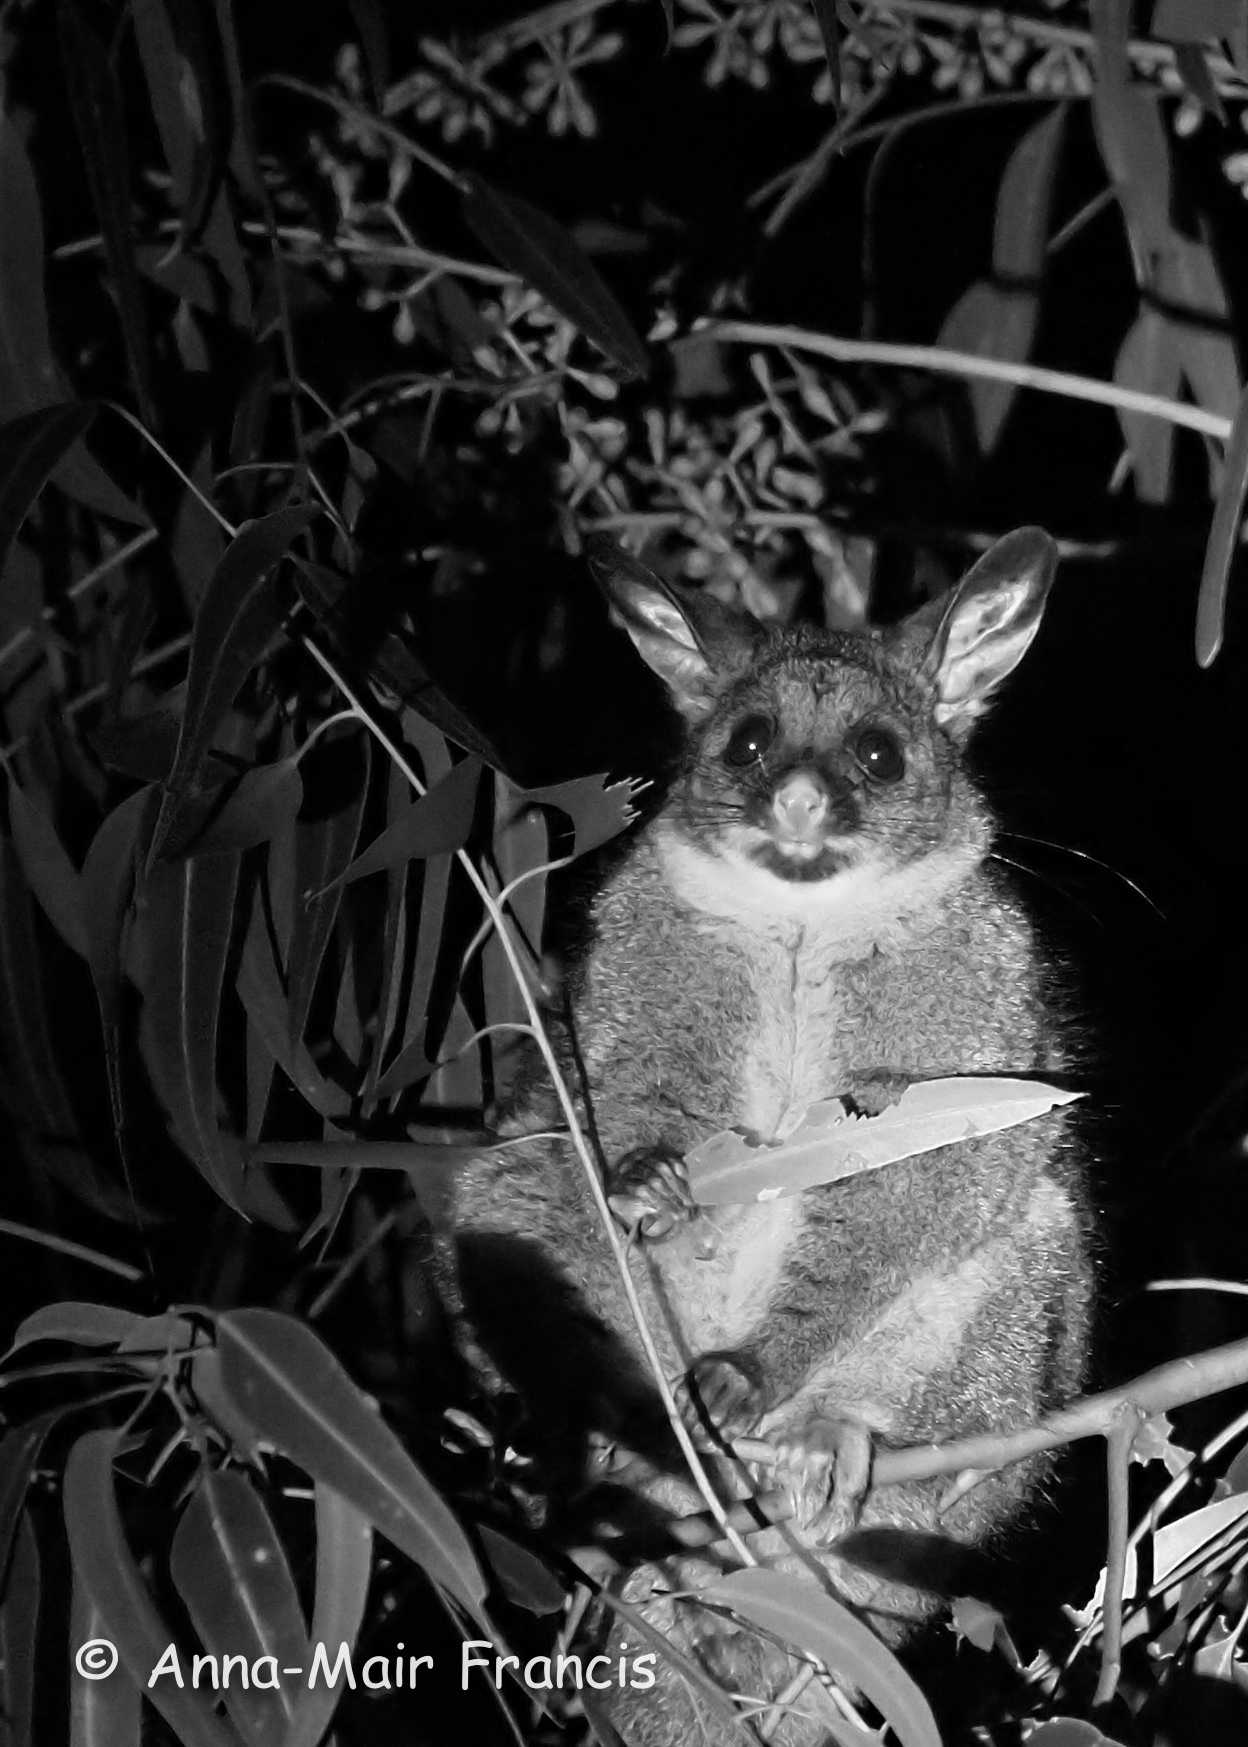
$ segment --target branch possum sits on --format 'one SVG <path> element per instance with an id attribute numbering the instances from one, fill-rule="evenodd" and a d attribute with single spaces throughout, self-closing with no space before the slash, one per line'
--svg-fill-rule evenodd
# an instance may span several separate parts
<path id="1" fill-rule="evenodd" d="M 679 1162 L 695 1144 L 728 1127 L 784 1138 L 812 1102 L 843 1094 L 875 1113 L 912 1081 L 952 1075 L 1051 1073 L 1064 1063 L 1044 970 L 1024 911 L 988 859 L 993 822 L 963 763 L 968 732 L 1034 639 L 1055 568 L 1055 547 L 1042 531 L 1027 528 L 1003 538 L 950 594 L 885 633 L 766 628 L 706 595 L 666 586 L 618 550 L 595 552 L 593 569 L 642 658 L 663 678 L 686 726 L 684 760 L 662 808 L 593 903 L 591 943 L 574 988 L 575 1027 L 614 1206 L 638 1235 L 630 1261 L 671 1378 L 683 1377 L 691 1407 L 725 1434 L 769 1438 L 780 1459 L 763 1484 L 787 1489 L 811 1557 L 785 1528 L 754 1538 L 761 1559 L 826 1580 L 895 1642 L 938 1603 L 905 1565 L 887 1578 L 836 1552 L 840 1537 L 930 1548 L 935 1534 L 974 1544 L 1018 1514 L 1044 1472 L 1045 1458 L 991 1476 L 939 1517 L 941 1481 L 870 1491 L 871 1449 L 1019 1427 L 1078 1392 L 1087 1345 L 1091 1288 L 1080 1157 L 1063 1112 L 765 1204 L 696 1209 Z M 545 1139 L 475 1160 L 461 1173 L 443 1284 L 483 1363 L 525 1397 L 552 1460 L 579 1461 L 592 1430 L 651 1455 L 649 1499 L 676 1498 L 661 1471 L 677 1471 L 615 1267 L 571 1147 Z M 729 1687 L 769 1699 L 794 1673 L 784 1654 L 692 1605 L 649 1593 L 660 1570 L 679 1588 L 700 1580 L 687 1566 L 633 1573 L 625 1593 Z M 679 1676 L 662 1667 L 657 1688 L 614 1698 L 616 1726 L 641 1747 L 686 1739 L 703 1707 Z M 816 1682 L 771 1738 L 792 1747 L 824 1740 Z M 650 1648 L 617 1625 L 611 1653 Z"/>

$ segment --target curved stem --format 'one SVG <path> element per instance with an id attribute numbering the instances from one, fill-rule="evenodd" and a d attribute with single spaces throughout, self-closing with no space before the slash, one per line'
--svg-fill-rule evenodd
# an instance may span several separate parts
<path id="1" fill-rule="evenodd" d="M 709 322 L 692 330 L 699 337 L 763 346 L 785 347 L 842 362 L 876 364 L 1007 383 L 1156 418 L 1225 441 L 1231 434 L 1231 420 L 1200 408 L 1091 378 L 1039 366 L 1012 363 L 936 347 L 849 339 L 785 326 L 742 322 Z"/>

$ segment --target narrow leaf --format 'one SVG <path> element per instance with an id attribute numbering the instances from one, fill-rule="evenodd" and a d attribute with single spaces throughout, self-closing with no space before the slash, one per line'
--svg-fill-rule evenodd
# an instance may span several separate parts
<path id="1" fill-rule="evenodd" d="M 1241 397 L 1226 450 L 1224 482 L 1215 509 L 1203 567 L 1196 616 L 1196 657 L 1200 667 L 1209 668 L 1220 650 L 1223 636 L 1227 592 L 1232 561 L 1239 543 L 1241 519 L 1245 497 L 1248 493 L 1248 392 L 1247 388 Z"/>
<path id="2" fill-rule="evenodd" d="M 330 1486 L 319 1480 L 314 1484 L 317 1539 L 315 1594 L 311 1643 L 324 1645 L 333 1657 L 342 1643 L 353 1649 L 363 1619 L 371 1567 L 372 1529 L 368 1516 Z M 327 1729 L 342 1690 L 323 1682 L 314 1687 L 305 1682 L 297 1694 L 295 1715 L 285 1747 L 317 1747 Z"/>
<path id="3" fill-rule="evenodd" d="M 118 1345 L 142 1319 L 134 1313 L 101 1304 L 65 1301 L 44 1306 L 23 1320 L 14 1334 L 6 1359 L 19 1348 L 38 1340 L 55 1340 L 89 1347 Z"/>
<path id="4" fill-rule="evenodd" d="M 539 1616 L 560 1611 L 567 1598 L 566 1591 L 541 1560 L 509 1537 L 483 1524 L 480 1530 L 481 1541 L 490 1567 L 509 1601 Z"/>
<path id="5" fill-rule="evenodd" d="M 809 1579 L 761 1568 L 735 1571 L 701 1593 L 706 1601 L 729 1607 L 740 1616 L 820 1659 L 828 1668 L 862 1690 L 892 1728 L 903 1747 L 941 1747 L 941 1736 L 926 1700 L 914 1681 L 871 1629 Z"/>
<path id="6" fill-rule="evenodd" d="M 237 1209 L 243 1194 L 240 1143 L 219 1126 L 216 1072 L 216 1041 L 221 992 L 231 933 L 239 870 L 238 856 L 218 855 L 157 867 L 144 884 L 144 907 L 137 925 L 142 955 L 139 978 L 144 997 L 141 1035 L 144 1057 L 179 1144 L 221 1196 Z"/>
<path id="7" fill-rule="evenodd" d="M 462 1529 L 381 1417 L 311 1330 L 279 1312 L 255 1309 L 227 1313 L 217 1320 L 223 1384 L 245 1419 L 285 1455 L 356 1505 L 372 1523 L 475 1616 L 485 1595 L 485 1581 Z"/>
<path id="8" fill-rule="evenodd" d="M 1006 362 L 1024 362 L 1030 354 L 1039 310 L 1039 282 L 1044 264 L 1056 170 L 1064 131 L 1065 109 L 1061 106 L 1024 134 L 1008 160 L 998 192 L 994 231 L 993 264 L 995 283 L 973 284 L 945 321 L 938 344 Z M 1018 390 L 1016 385 L 980 380 L 967 384 L 981 449 L 987 454 L 993 449 Z"/>
<path id="9" fill-rule="evenodd" d="M 0 1437 L 0 1577 L 8 1567 L 14 1539 L 45 1439 L 60 1416 L 59 1411 L 53 1409 L 24 1424 L 8 1427 Z"/>
<path id="10" fill-rule="evenodd" d="M 260 1657 L 275 1657 L 279 1676 L 278 1688 L 248 1687 L 235 1679 L 225 1688 L 225 1708 L 243 1737 L 255 1747 L 281 1747 L 296 1708 L 297 1686 L 279 1674 L 286 1667 L 308 1668 L 312 1652 L 287 1558 L 264 1503 L 249 1480 L 236 1469 L 205 1472 L 177 1527 L 170 1553 L 170 1573 L 205 1649 L 219 1659 L 243 1654 L 249 1668 Z"/>
<path id="11" fill-rule="evenodd" d="M 113 69 L 104 46 L 81 15 L 74 0 L 57 0 L 56 15 L 69 99 L 121 321 L 124 344 L 137 403 L 146 423 L 154 423 L 149 349 L 145 310 L 132 239 L 132 207 L 124 108 Z"/>
<path id="12" fill-rule="evenodd" d="M 1227 38 L 1242 24 L 1243 0 L 1157 0 L 1150 33 L 1160 40 L 1175 43 L 1196 43 Z"/>
<path id="13" fill-rule="evenodd" d="M 810 0 L 823 45 L 829 73 L 833 113 L 839 112 L 841 93 L 840 33 L 836 0 Z"/>
<path id="14" fill-rule="evenodd" d="M 584 252 L 563 227 L 538 208 L 517 197 L 500 193 L 473 172 L 462 177 L 464 217 L 470 228 L 497 260 L 529 283 L 632 378 L 647 375 L 649 367 L 646 350 L 624 312 Z"/>
<path id="15" fill-rule="evenodd" d="M 122 944 L 134 891 L 137 863 L 154 816 L 156 790 L 144 787 L 122 803 L 103 821 L 87 852 L 79 882 L 87 955 L 100 1011 L 115 1131 L 120 1144 L 124 1124 L 119 1061 L 118 1020 L 121 986 Z"/>
<path id="16" fill-rule="evenodd" d="M 40 1620 L 41 1579 L 38 1546 L 29 1514 L 23 1512 L 18 1525 L 12 1559 L 5 1576 L 0 1609 L 0 1747 L 28 1747 L 33 1741 L 34 1678 L 37 1637 Z"/>
<path id="17" fill-rule="evenodd" d="M 44 239 L 37 187 L 23 143 L 11 121 L 0 112 L 0 231 L 0 421 L 62 403 L 66 393 L 51 350 L 44 285 Z M 143 513 L 111 480 L 80 441 L 73 445 L 54 470 L 55 483 L 75 500 L 100 513 L 137 525 L 147 521 Z"/>
<path id="18" fill-rule="evenodd" d="M 309 790 L 315 794 L 333 793 L 336 804 L 328 814 L 297 822 L 289 867 L 284 854 L 291 846 L 289 837 L 279 838 L 269 856 L 278 941 L 286 952 L 290 1037 L 298 1041 L 304 1035 L 324 957 L 341 904 L 341 875 L 350 863 L 358 838 L 368 789 L 371 758 L 369 741 L 363 739 L 314 751 L 309 757 L 316 760 Z"/>
<path id="19" fill-rule="evenodd" d="M 1188 94 L 1194 97 L 1202 110 L 1223 125 L 1227 124 L 1227 113 L 1211 71 L 1204 47 L 1194 43 L 1180 43 L 1175 50 L 1176 68 Z"/>
<path id="20" fill-rule="evenodd" d="M 13 539 L 53 471 L 75 442 L 79 441 L 93 420 L 94 407 L 72 403 L 27 413 L 0 426 L 0 570 L 1 574 Z"/>
<path id="21" fill-rule="evenodd" d="M 73 1678 L 70 1687 L 70 1747 L 141 1747 L 142 1710 L 140 1690 L 125 1668 L 118 1666 L 109 1677 L 101 1679 Z M 101 1656 L 109 1655 L 102 1642 L 108 1635 L 104 1617 L 94 1605 L 81 1581 L 75 1577 L 72 1588 L 70 1646 L 75 1655 L 85 1646 L 96 1645 Z"/>
<path id="22" fill-rule="evenodd" d="M 244 851 L 270 840 L 280 832 L 292 827 L 303 800 L 302 780 L 298 764 L 292 757 L 247 770 L 207 827 L 197 833 L 185 853 L 196 856 Z"/>
<path id="23" fill-rule="evenodd" d="M 278 976 L 257 892 L 240 961 L 237 986 L 248 1015 L 268 1051 L 306 1101 L 325 1118 L 345 1115 L 351 1107 L 350 1094 L 323 1077 L 301 1040 L 292 1036 L 289 1007 Z"/>
<path id="24" fill-rule="evenodd" d="M 63 940 L 82 957 L 87 957 L 86 932 L 83 928 L 79 877 L 52 824 L 28 799 L 17 783 L 9 778 L 9 817 L 15 850 L 28 884 Z"/>
<path id="25" fill-rule="evenodd" d="M 1235 347 L 1229 328 L 1229 314 L 1226 294 L 1207 243 L 1175 234 L 1159 263 L 1158 287 L 1161 297 L 1177 311 L 1170 318 L 1174 331 L 1175 346 L 1194 398 L 1200 407 L 1232 420 L 1238 400 L 1240 376 Z"/>
<path id="26" fill-rule="evenodd" d="M 796 1129 L 781 1145 L 758 1144 L 733 1131 L 724 1132 L 695 1147 L 686 1157 L 691 1189 L 700 1205 L 720 1205 L 781 1198 L 818 1184 L 835 1181 L 976 1136 L 1001 1131 L 1074 1101 L 1079 1095 L 1033 1081 L 994 1077 L 956 1077 L 920 1082 L 908 1088 L 895 1106 L 872 1118 L 848 1114 L 840 1098 L 812 1104 Z"/>
<path id="27" fill-rule="evenodd" d="M 342 884 L 422 858 L 452 851 L 462 847 L 470 835 L 482 765 L 472 756 L 462 762 L 425 795 L 411 804 L 338 878 Z"/>
<path id="28" fill-rule="evenodd" d="M 1181 383 L 1181 369 L 1174 326 L 1155 309 L 1144 308 L 1127 334 L 1115 363 L 1114 383 L 1126 388 L 1177 400 Z M 1142 502 L 1158 504 L 1168 501 L 1172 479 L 1175 427 L 1166 419 L 1152 418 L 1121 408 L 1117 412 L 1131 462 L 1137 496 Z"/>
<path id="29" fill-rule="evenodd" d="M 49 1013 L 45 1000 L 45 976 L 35 935 L 34 908 L 10 839 L 0 836 L 0 1059 L 6 1063 L 17 1102 L 17 1113 L 44 1153 L 51 1147 L 75 1141 L 79 1132 L 69 1094 L 53 1043 Z"/>
<path id="30" fill-rule="evenodd" d="M 1137 282 L 1143 287 L 1150 283 L 1156 255 L 1165 249 L 1172 233 L 1169 219 L 1171 184 L 1169 144 L 1158 110 L 1156 95 L 1133 83 L 1128 51 L 1133 0 L 1091 0 L 1090 14 L 1093 28 L 1097 77 L 1093 86 L 1093 115 L 1101 151 L 1123 211 L 1134 258 Z"/>
<path id="31" fill-rule="evenodd" d="M 217 1720 L 205 1696 L 188 1685 L 180 1688 L 172 1679 L 159 1679 L 149 1687 L 148 1679 L 175 1635 L 158 1613 L 126 1541 L 116 1499 L 113 1464 L 123 1434 L 111 1429 L 86 1433 L 71 1450 L 64 1474 L 64 1513 L 74 1574 L 104 1624 L 106 1636 L 116 1645 L 123 1666 L 168 1724 L 183 1747 L 237 1747 L 237 1736 Z"/>
<path id="32" fill-rule="evenodd" d="M 187 685 L 187 698 L 174 761 L 149 854 L 154 860 L 171 829 L 179 804 L 201 772 L 214 735 L 243 683 L 278 626 L 275 568 L 296 536 L 309 525 L 317 512 L 311 507 L 286 509 L 245 524 L 227 549 L 201 601 L 193 631 Z"/>

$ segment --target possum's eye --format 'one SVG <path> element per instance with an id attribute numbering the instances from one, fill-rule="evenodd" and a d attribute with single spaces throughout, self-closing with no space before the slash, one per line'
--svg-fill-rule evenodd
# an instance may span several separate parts
<path id="1" fill-rule="evenodd" d="M 905 771 L 905 762 L 901 744 L 889 730 L 875 727 L 861 729 L 852 740 L 851 749 L 856 762 L 868 777 L 881 784 L 891 784 L 900 780 Z"/>
<path id="2" fill-rule="evenodd" d="M 730 766 L 743 767 L 760 759 L 774 741 L 777 726 L 771 716 L 754 714 L 744 718 L 732 732 L 724 752 L 724 760 Z"/>

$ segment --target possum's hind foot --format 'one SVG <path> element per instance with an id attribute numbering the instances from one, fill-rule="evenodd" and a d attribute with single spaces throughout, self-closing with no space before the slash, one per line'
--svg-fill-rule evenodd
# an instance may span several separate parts
<path id="1" fill-rule="evenodd" d="M 868 1427 L 855 1418 L 813 1413 L 800 1427 L 784 1428 L 783 1435 L 770 1437 L 777 1459 L 767 1475 L 770 1486 L 788 1496 L 796 1524 L 820 1547 L 828 1547 L 855 1527 L 870 1482 L 873 1437 Z"/>

